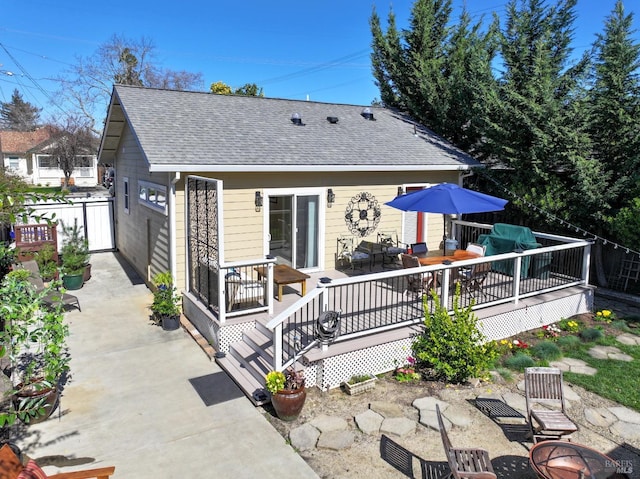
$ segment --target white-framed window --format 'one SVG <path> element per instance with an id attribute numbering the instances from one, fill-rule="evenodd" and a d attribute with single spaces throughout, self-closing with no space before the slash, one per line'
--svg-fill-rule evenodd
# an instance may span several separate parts
<path id="1" fill-rule="evenodd" d="M 13 170 L 18 170 L 19 168 L 19 157 L 15 156 L 9 156 L 8 159 L 8 167 Z"/>
<path id="2" fill-rule="evenodd" d="M 144 181 L 138 181 L 138 197 L 141 204 L 151 208 L 162 212 L 166 214 L 166 186 Z"/>
<path id="3" fill-rule="evenodd" d="M 50 155 L 37 155 L 38 168 L 43 169 L 58 169 L 58 164 L 54 157 Z"/>
<path id="4" fill-rule="evenodd" d="M 130 198 L 129 185 L 129 181 L 128 177 L 124 177 L 123 180 L 123 196 L 124 212 L 129 215 L 129 204 Z"/>

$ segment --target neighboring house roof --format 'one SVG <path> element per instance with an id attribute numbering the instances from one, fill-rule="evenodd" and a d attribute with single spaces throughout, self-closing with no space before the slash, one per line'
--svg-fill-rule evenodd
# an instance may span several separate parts
<path id="1" fill-rule="evenodd" d="M 406 115 L 386 108 L 370 107 L 376 121 L 366 120 L 361 114 L 364 106 L 266 98 L 165 90 L 117 85 L 113 91 L 98 159 L 104 163 L 113 163 L 124 125 L 128 122 L 148 164 L 150 171 L 283 171 L 341 171 L 446 170 L 467 169 L 481 164 L 426 128 L 416 124 Z M 290 119 L 293 113 L 299 114 L 304 126 L 295 126 Z M 326 117 L 338 117 L 338 123 L 330 123 Z"/>
<path id="2" fill-rule="evenodd" d="M 0 152 L 7 154 L 19 154 L 23 155 L 37 145 L 50 138 L 52 134 L 51 129 L 47 127 L 43 127 L 33 131 L 12 131 L 6 130 L 0 131 Z"/>

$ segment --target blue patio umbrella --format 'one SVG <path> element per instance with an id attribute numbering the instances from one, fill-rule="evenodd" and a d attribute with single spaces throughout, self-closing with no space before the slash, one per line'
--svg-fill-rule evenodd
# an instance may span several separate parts
<path id="1" fill-rule="evenodd" d="M 503 199 L 460 187 L 450 183 L 442 183 L 434 186 L 398 196 L 393 200 L 384 204 L 403 211 L 411 211 L 429 213 L 439 213 L 444 215 L 486 212 L 503 210 L 508 201 Z M 445 233 L 442 240 L 446 240 L 446 215 L 444 218 Z"/>

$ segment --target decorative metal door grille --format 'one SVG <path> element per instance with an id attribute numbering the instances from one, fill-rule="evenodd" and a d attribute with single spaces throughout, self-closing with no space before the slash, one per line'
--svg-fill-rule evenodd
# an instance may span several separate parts
<path id="1" fill-rule="evenodd" d="M 188 176 L 187 181 L 187 224 L 189 291 L 213 312 L 219 313 L 219 286 L 220 250 L 218 214 L 218 202 L 222 181 L 194 176 Z"/>

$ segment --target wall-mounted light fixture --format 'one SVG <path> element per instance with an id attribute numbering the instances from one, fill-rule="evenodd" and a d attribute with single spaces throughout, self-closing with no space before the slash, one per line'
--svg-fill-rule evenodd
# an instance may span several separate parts
<path id="1" fill-rule="evenodd" d="M 327 204 L 330 209 L 335 201 L 335 195 L 332 189 L 330 187 L 327 192 Z"/>
<path id="2" fill-rule="evenodd" d="M 263 205 L 263 198 L 260 191 L 255 191 L 255 210 L 256 212 L 260 212 Z"/>
<path id="3" fill-rule="evenodd" d="M 404 194 L 405 193 L 403 188 L 402 186 L 398 186 L 397 191 L 397 196 L 400 196 Z"/>

